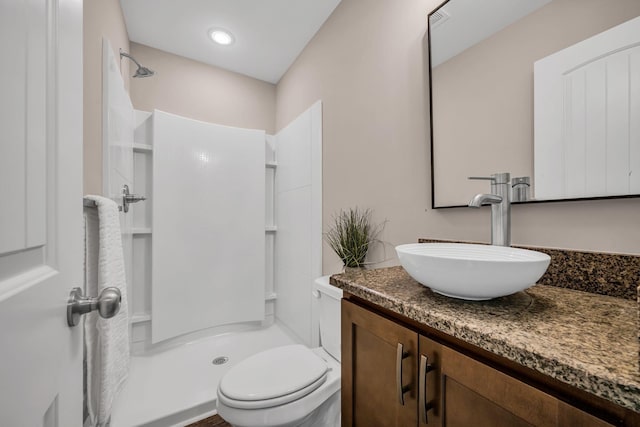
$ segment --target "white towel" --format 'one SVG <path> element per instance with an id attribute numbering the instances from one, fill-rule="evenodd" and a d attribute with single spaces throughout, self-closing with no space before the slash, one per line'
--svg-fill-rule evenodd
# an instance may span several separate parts
<path id="1" fill-rule="evenodd" d="M 87 403 L 90 425 L 103 427 L 108 424 L 114 399 L 121 389 L 128 375 L 130 359 L 129 336 L 129 326 L 125 269 L 118 209 L 117 204 L 112 200 L 98 196 L 86 196 L 97 204 L 97 209 L 85 207 L 85 295 L 96 296 L 106 287 L 116 287 L 120 290 L 122 298 L 120 309 L 117 315 L 110 319 L 102 319 L 96 311 L 85 315 L 84 326 L 85 347 L 87 362 Z"/>

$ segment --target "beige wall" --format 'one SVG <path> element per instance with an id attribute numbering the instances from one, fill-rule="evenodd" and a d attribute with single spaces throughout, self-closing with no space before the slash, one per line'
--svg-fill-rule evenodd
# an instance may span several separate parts
<path id="1" fill-rule="evenodd" d="M 490 209 L 473 210 L 464 208 L 430 210 L 429 118 L 425 40 L 426 16 L 441 0 L 379 1 L 343 0 L 325 24 L 278 84 L 276 121 L 278 130 L 320 98 L 323 102 L 323 217 L 325 229 L 335 211 L 355 205 L 372 208 L 378 221 L 389 219 L 382 237 L 387 243 L 386 254 L 378 249 L 372 254 L 376 259 L 396 257 L 392 247 L 424 237 L 488 241 L 490 234 Z M 640 199 L 550 203 L 513 207 L 513 240 L 514 244 L 640 254 Z M 340 269 L 340 262 L 326 244 L 323 253 L 325 274 Z"/>
<path id="2" fill-rule="evenodd" d="M 436 206 L 462 205 L 468 202 L 470 195 L 488 190 L 486 182 L 466 180 L 468 176 L 486 176 L 494 172 L 509 171 L 514 176 L 533 176 L 533 107 L 534 103 L 533 62 L 640 15 L 640 0 L 617 0 L 613 8 L 610 0 L 579 0 L 556 0 L 437 67 L 432 75 L 435 128 L 434 135 Z"/>
<path id="3" fill-rule="evenodd" d="M 439 4 L 440 0 L 413 0 L 399 2 L 344 0 L 278 84 L 277 91 L 272 85 L 139 45 L 129 45 L 118 0 L 85 1 L 84 162 L 85 193 L 102 193 L 101 105 L 102 101 L 101 42 L 103 35 L 110 40 L 116 54 L 120 47 L 131 52 L 140 62 L 158 72 L 156 77 L 131 81 L 131 95 L 136 108 L 147 110 L 155 108 L 204 120 L 240 127 L 262 128 L 270 132 L 281 128 L 319 99 L 323 100 L 323 200 L 324 228 L 338 209 L 356 206 L 373 208 L 376 221 L 388 220 L 382 239 L 387 242 L 386 253 L 379 248 L 372 255 L 377 259 L 387 258 L 395 264 L 393 246 L 425 237 L 489 241 L 489 209 L 472 210 L 465 208 L 430 210 L 429 121 L 425 35 L 427 13 Z M 517 244 L 640 254 L 639 199 L 628 199 L 513 206 L 513 241 Z M 326 273 L 337 271 L 341 266 L 334 254 L 324 246 L 324 269 Z M 123 72 L 128 75 L 129 61 L 123 61 Z"/>
<path id="4" fill-rule="evenodd" d="M 266 130 L 269 134 L 275 131 L 275 105 L 276 89 L 275 85 L 178 56 L 129 41 L 119 0 L 92 0 L 84 3 L 84 194 L 102 194 L 102 176 L 102 38 L 108 38 L 117 58 L 120 48 L 131 53 L 141 64 L 158 72 L 153 78 L 133 79 L 128 76 L 136 67 L 126 59 L 120 61 L 126 87 L 129 91 L 134 108 L 147 111 L 157 109 L 201 120 L 225 125 Z"/>
<path id="5" fill-rule="evenodd" d="M 103 37 L 109 40 L 115 55 L 118 59 L 120 47 L 125 51 L 129 51 L 129 41 L 119 0 L 90 0 L 83 3 L 83 35 L 84 89 L 83 146 L 84 194 L 102 194 L 102 41 Z M 128 87 L 128 80 L 129 65 L 128 61 L 120 61 L 126 87 Z"/>
<path id="6" fill-rule="evenodd" d="M 204 121 L 231 126 L 258 129 L 263 129 L 272 134 L 275 128 L 275 103 L 276 89 L 275 85 L 146 46 L 131 42 L 132 55 L 142 64 L 156 71 L 156 76 L 140 79 L 131 79 L 130 93 L 133 104 L 136 109 L 147 111 L 156 109 Z"/>

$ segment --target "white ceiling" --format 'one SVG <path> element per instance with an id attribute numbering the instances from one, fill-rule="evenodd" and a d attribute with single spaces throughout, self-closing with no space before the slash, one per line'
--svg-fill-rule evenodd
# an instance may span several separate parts
<path id="1" fill-rule="evenodd" d="M 552 0 L 451 0 L 440 9 L 448 16 L 431 28 L 431 59 L 433 68 L 522 18 L 549 3 Z"/>
<path id="2" fill-rule="evenodd" d="M 340 2 L 340 0 L 120 0 L 129 36 L 131 41 L 206 63 L 276 84 L 282 76 Z M 218 46 L 209 39 L 208 32 L 213 26 L 229 30 L 235 36 L 235 43 L 230 46 Z"/>

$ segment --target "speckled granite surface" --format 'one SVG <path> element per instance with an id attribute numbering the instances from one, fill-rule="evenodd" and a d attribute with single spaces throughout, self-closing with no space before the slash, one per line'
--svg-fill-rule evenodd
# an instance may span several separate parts
<path id="1" fill-rule="evenodd" d="M 521 246 L 513 246 L 538 251 L 548 254 L 551 258 L 551 262 L 543 277 L 539 279 L 538 284 L 553 286 L 624 298 L 635 301 L 638 295 L 637 287 L 640 282 L 640 256 L 607 253 L 589 252 Z M 438 242 L 444 242 L 448 240 L 419 239 L 419 243 Z"/>
<path id="2" fill-rule="evenodd" d="M 438 295 L 415 281 L 399 266 L 384 269 L 353 271 L 331 277 L 331 284 L 368 301 L 547 375 L 640 413 L 640 372 L 638 368 L 639 345 L 638 340 L 638 304 L 634 301 L 550 286 L 537 285 L 523 292 L 490 301 L 473 302 L 454 299 Z"/>
<path id="3" fill-rule="evenodd" d="M 528 248 L 551 255 L 552 260 L 550 265 L 543 277 L 539 279 L 538 284 L 563 287 L 578 290 L 629 299 L 633 301 L 637 298 L 637 285 L 640 281 L 640 256 L 562 250 L 542 248 Z"/>

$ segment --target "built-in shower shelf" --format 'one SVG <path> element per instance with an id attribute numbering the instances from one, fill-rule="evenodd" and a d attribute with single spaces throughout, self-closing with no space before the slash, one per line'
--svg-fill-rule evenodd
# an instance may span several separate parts
<path id="1" fill-rule="evenodd" d="M 266 226 L 265 229 L 265 231 L 269 233 L 276 232 L 277 232 L 277 226 Z"/>
<path id="2" fill-rule="evenodd" d="M 150 153 L 154 150 L 152 145 L 146 144 L 134 143 L 133 146 L 133 151 L 136 152 L 146 153 Z"/>
<path id="3" fill-rule="evenodd" d="M 277 162 L 273 161 L 269 161 L 271 162 L 266 162 L 265 165 L 266 168 L 276 169 L 277 167 Z"/>
<path id="4" fill-rule="evenodd" d="M 132 232 L 135 235 L 139 235 L 152 234 L 152 229 L 150 228 L 134 228 L 133 227 Z"/>
<path id="5" fill-rule="evenodd" d="M 133 314 L 130 319 L 130 322 L 133 324 L 141 323 L 151 321 L 151 314 L 149 313 L 140 313 L 138 314 Z"/>

